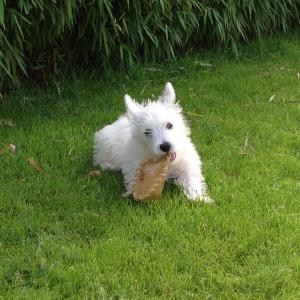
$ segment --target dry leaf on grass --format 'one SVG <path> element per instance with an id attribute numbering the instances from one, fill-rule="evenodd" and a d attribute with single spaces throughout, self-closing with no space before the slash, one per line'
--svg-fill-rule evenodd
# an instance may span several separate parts
<path id="1" fill-rule="evenodd" d="M 0 126 L 4 126 L 2 127 L 7 126 L 13 127 L 14 125 L 13 121 L 10 119 L 0 119 Z"/>
<path id="2" fill-rule="evenodd" d="M 98 218 L 99 216 L 100 218 L 100 215 L 91 211 L 87 210 L 84 210 L 85 212 L 89 214 Z"/>
<path id="3" fill-rule="evenodd" d="M 204 115 L 191 112 L 187 112 L 185 113 L 192 116 L 203 117 Z"/>
<path id="4" fill-rule="evenodd" d="M 260 74 L 260 76 L 265 78 L 270 77 L 271 77 L 271 73 L 269 72 L 264 72 Z"/>
<path id="5" fill-rule="evenodd" d="M 242 150 L 241 148 L 240 154 L 243 155 L 247 155 L 248 140 L 248 134 L 247 134 L 244 141 L 244 146 Z"/>
<path id="6" fill-rule="evenodd" d="M 152 72 L 161 72 L 162 70 L 158 68 L 152 67 L 148 67 L 150 68 L 145 68 L 145 70 Z"/>
<path id="7" fill-rule="evenodd" d="M 16 153 L 16 146 L 12 144 L 6 144 L 5 146 L 0 149 L 0 155 L 2 155 L 8 152 L 10 152 L 15 155 Z"/>
<path id="8" fill-rule="evenodd" d="M 213 68 L 214 67 L 211 63 L 207 63 L 203 62 L 195 61 L 194 64 L 200 65 L 200 66 L 208 68 Z"/>
<path id="9" fill-rule="evenodd" d="M 96 171 L 90 171 L 87 176 L 90 177 L 100 177 L 102 175 L 100 171 L 94 170 Z"/>
<path id="10" fill-rule="evenodd" d="M 32 166 L 36 171 L 41 172 L 43 171 L 43 169 L 40 164 L 35 161 L 32 157 L 29 157 L 27 160 L 30 166 Z"/>
<path id="11" fill-rule="evenodd" d="M 13 144 L 9 144 L 8 147 L 10 152 L 15 155 L 16 153 L 16 146 Z"/>
<path id="12" fill-rule="evenodd" d="M 275 96 L 275 94 L 273 94 L 269 99 L 268 101 L 270 102 L 274 100 Z"/>

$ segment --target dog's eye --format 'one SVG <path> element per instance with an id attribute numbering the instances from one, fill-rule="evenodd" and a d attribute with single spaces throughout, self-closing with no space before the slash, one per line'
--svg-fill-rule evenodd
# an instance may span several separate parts
<path id="1" fill-rule="evenodd" d="M 168 129 L 172 129 L 173 128 L 173 124 L 169 122 L 166 124 L 166 128 Z"/>
<path id="2" fill-rule="evenodd" d="M 144 132 L 145 135 L 148 136 L 152 136 L 152 130 L 150 129 L 146 129 Z"/>

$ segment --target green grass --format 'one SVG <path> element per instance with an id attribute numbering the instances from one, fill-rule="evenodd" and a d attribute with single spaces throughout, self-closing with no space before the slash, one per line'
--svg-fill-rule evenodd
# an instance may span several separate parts
<path id="1" fill-rule="evenodd" d="M 0 156 L 0 299 L 53 299 L 66 298 L 91 299 L 239 299 L 300 299 L 300 153 L 300 39 L 293 35 L 285 38 L 265 39 L 243 48 L 240 60 L 234 60 L 224 55 L 209 53 L 162 65 L 139 66 L 129 74 L 119 73 L 109 74 L 107 79 L 100 79 L 95 75 L 78 75 L 61 82 L 52 82 L 48 87 L 15 91 L 3 99 L 0 108 L 0 119 L 10 119 L 14 126 L 0 126 L 0 146 L 11 143 L 17 146 L 17 155 L 7 153 Z M 165 83 L 170 80 L 173 84 L 192 128 L 193 140 L 201 154 L 210 194 L 217 201 L 214 206 L 188 202 L 178 188 L 167 185 L 160 200 L 146 206 L 122 199 L 123 188 L 121 174 L 104 172 L 102 178 L 90 178 L 86 175 L 93 169 L 91 162 L 94 132 L 124 112 L 123 95 L 128 93 L 138 99 L 159 95 Z M 27 163 L 28 157 L 32 157 L 42 165 L 44 171 L 40 174 Z M 211 63 L 213 67 L 203 67 L 202 62 Z M 268 100 L 275 94 L 273 101 Z"/>

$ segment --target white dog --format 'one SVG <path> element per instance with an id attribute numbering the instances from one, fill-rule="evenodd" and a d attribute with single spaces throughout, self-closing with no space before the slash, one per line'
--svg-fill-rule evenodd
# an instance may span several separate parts
<path id="1" fill-rule="evenodd" d="M 120 117 L 118 120 L 95 133 L 94 158 L 94 165 L 100 165 L 103 169 L 120 170 L 123 172 L 126 189 L 124 196 L 129 196 L 132 191 L 133 180 L 140 161 L 146 157 L 170 154 L 171 161 L 167 176 L 168 179 L 173 179 L 176 184 L 180 185 L 188 198 L 192 200 L 200 200 L 206 202 L 214 202 L 207 194 L 207 187 L 201 169 L 201 162 L 198 154 L 190 138 L 190 131 L 181 113 L 182 110 L 178 103 L 175 103 L 175 93 L 172 84 L 167 82 L 163 95 L 155 102 L 149 100 L 141 104 L 134 101 L 129 95 L 125 95 L 125 103 L 127 110 L 126 114 Z"/>

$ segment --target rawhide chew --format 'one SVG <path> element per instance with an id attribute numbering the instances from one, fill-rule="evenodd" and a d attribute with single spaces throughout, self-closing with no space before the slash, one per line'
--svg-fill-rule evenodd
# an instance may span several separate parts
<path id="1" fill-rule="evenodd" d="M 133 187 L 132 194 L 135 200 L 142 202 L 149 202 L 160 196 L 162 192 L 166 178 L 170 162 L 170 157 L 168 155 L 157 158 L 147 158 L 141 161 L 135 175 Z"/>

